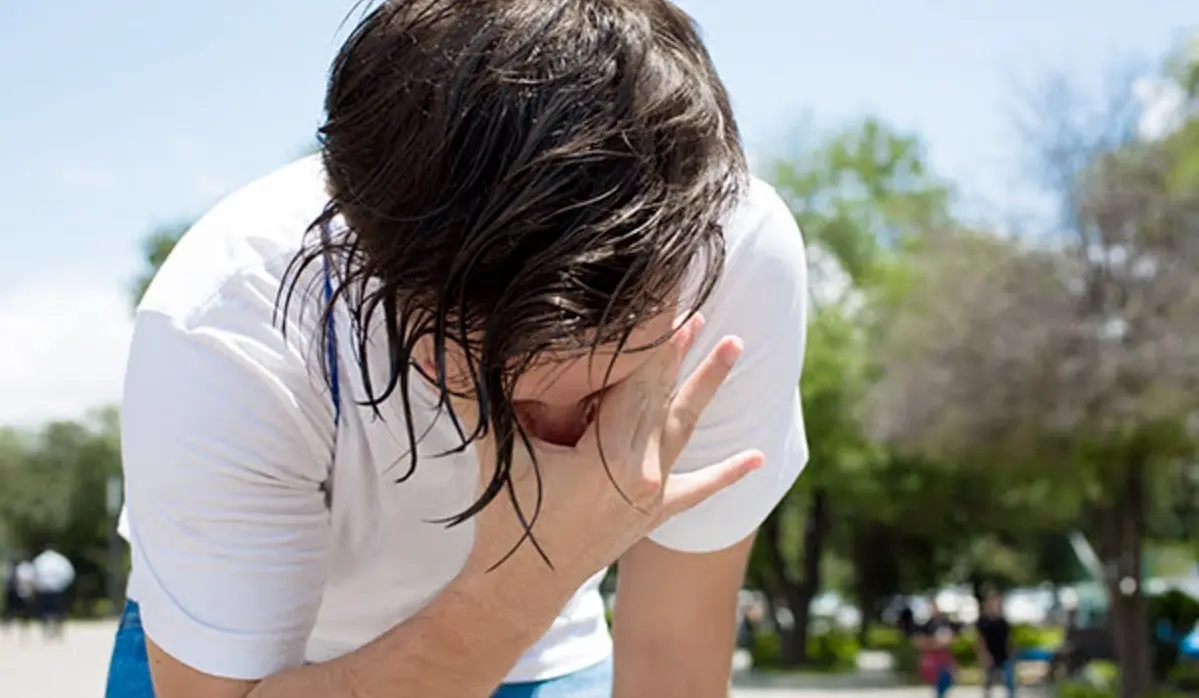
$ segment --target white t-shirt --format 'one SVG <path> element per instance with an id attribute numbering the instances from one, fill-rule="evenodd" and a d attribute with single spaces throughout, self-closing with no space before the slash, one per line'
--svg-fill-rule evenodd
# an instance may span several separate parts
<path id="1" fill-rule="evenodd" d="M 68 589 L 75 579 L 75 569 L 71 563 L 66 557 L 54 550 L 48 548 L 32 560 L 36 590 L 42 593 L 60 593 Z"/>
<path id="2" fill-rule="evenodd" d="M 322 166 L 314 156 L 288 166 L 232 194 L 188 231 L 161 269 L 138 309 L 122 408 L 122 445 L 127 505 L 122 528 L 133 549 L 129 596 L 140 604 L 147 634 L 166 652 L 203 673 L 253 680 L 305 662 L 325 661 L 355 650 L 417 612 L 459 572 L 473 543 L 471 523 L 449 528 L 434 521 L 460 512 L 473 501 L 479 471 L 473 453 L 436 458 L 459 441 L 447 419 L 437 420 L 428 391 L 411 390 L 421 461 L 412 478 L 396 484 L 409 465 L 404 421 L 396 404 L 383 404 L 381 420 L 356 403 L 364 394 L 349 333 L 336 333 L 342 413 L 336 421 L 331 396 L 320 376 L 319 316 L 323 301 L 319 264 L 300 288 L 311 294 L 291 306 L 286 335 L 273 317 L 281 280 L 309 225 L 327 202 Z M 807 298 L 804 248 L 792 214 L 772 188 L 756 180 L 727 223 L 727 270 L 704 310 L 707 324 L 684 368 L 685 376 L 722 336 L 732 333 L 744 338 L 745 354 L 705 414 L 676 469 L 695 470 L 753 446 L 766 454 L 765 466 L 707 502 L 667 522 L 651 535 L 657 543 L 681 551 L 711 551 L 729 546 L 751 533 L 788 490 L 806 462 L 807 448 L 797 388 L 803 356 Z M 570 673 L 605 659 L 612 650 L 596 576 L 579 590 L 544 637 L 514 666 L 508 681 L 540 680 Z M 367 352 L 371 375 L 386 376 L 385 352 Z M 335 316 L 335 328 L 349 327 L 343 307 Z"/>
<path id="3" fill-rule="evenodd" d="M 16 580 L 17 595 L 23 599 L 29 599 L 33 597 L 37 591 L 37 575 L 36 570 L 32 562 L 26 561 L 22 561 L 16 565 L 14 573 Z"/>

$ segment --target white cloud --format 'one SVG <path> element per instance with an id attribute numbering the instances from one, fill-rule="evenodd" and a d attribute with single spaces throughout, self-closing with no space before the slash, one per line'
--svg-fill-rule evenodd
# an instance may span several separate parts
<path id="1" fill-rule="evenodd" d="M 90 409 L 119 401 L 132 327 L 128 293 L 119 286 L 76 277 L 64 277 L 44 280 L 0 293 L 0 381 L 0 425 L 35 425 L 50 419 L 79 417 Z"/>

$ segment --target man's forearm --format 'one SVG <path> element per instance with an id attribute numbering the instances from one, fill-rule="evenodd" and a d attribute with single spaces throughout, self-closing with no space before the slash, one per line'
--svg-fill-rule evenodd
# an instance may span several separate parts
<path id="1" fill-rule="evenodd" d="M 702 657 L 698 662 L 694 657 L 650 651 L 639 654 L 617 651 L 617 660 L 615 664 L 614 698 L 643 698 L 647 696 L 658 698 L 726 698 L 728 694 L 732 668 L 732 648 L 720 661 L 705 661 Z"/>
<path id="2" fill-rule="evenodd" d="M 621 557 L 614 623 L 615 657 L 615 698 L 723 698 L 727 697 L 737 625 L 737 592 L 740 587 L 753 538 L 749 535 L 741 542 L 718 551 L 706 553 L 687 553 L 667 549 L 646 538 Z"/>
<path id="3" fill-rule="evenodd" d="M 525 650 L 547 630 L 569 597 L 550 593 L 531 595 L 517 606 L 510 603 L 519 593 L 501 578 L 503 565 L 493 573 L 455 580 L 421 612 L 357 651 L 335 660 L 286 671 L 261 681 L 246 698 L 389 698 L 399 695 L 427 698 L 484 698 L 491 695 Z M 498 593 L 503 584 L 505 595 Z"/>

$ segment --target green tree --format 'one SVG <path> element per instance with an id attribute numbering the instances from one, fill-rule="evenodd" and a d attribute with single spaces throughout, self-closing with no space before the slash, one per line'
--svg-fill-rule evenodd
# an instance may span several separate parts
<path id="1" fill-rule="evenodd" d="M 1149 688 L 1148 610 L 1141 588 L 1145 537 L 1153 509 L 1149 493 L 1171 465 L 1195 458 L 1193 411 L 1199 388 L 1199 188 L 1179 174 L 1196 156 L 1181 145 L 1189 131 L 1157 141 L 1128 140 L 1123 111 L 1105 113 L 1107 121 L 1042 110 L 1041 118 L 1052 126 L 1043 161 L 1063 205 L 1063 229 L 1041 239 L 1013 239 L 972 231 L 950 231 L 912 257 L 904 303 L 891 306 L 888 332 L 880 343 L 886 358 L 880 380 L 872 387 L 871 414 L 874 433 L 891 443 L 989 468 L 1029 468 L 1078 510 L 1104 564 L 1124 696 L 1140 696 Z"/>
<path id="2" fill-rule="evenodd" d="M 919 139 L 894 131 L 876 119 L 867 119 L 835 133 L 814 147 L 773 163 L 768 177 L 791 207 L 808 243 L 812 298 L 805 372 L 801 391 L 810 446 L 810 467 L 759 532 L 751 575 L 776 601 L 785 604 L 795 620 L 793 628 L 782 631 L 782 660 L 789 665 L 807 664 L 809 606 L 822 586 L 822 564 L 829 552 L 834 516 L 841 522 L 850 512 L 866 510 L 864 485 L 880 462 L 880 454 L 865 439 L 855 414 L 871 371 L 863 320 L 864 304 L 884 257 L 906 238 L 948 221 L 949 189 L 927 169 Z"/>
<path id="3" fill-rule="evenodd" d="M 180 221 L 160 226 L 152 231 L 142 244 L 143 254 L 145 267 L 135 280 L 132 289 L 132 302 L 135 307 L 141 300 L 153 279 L 170 254 L 181 237 L 192 226 L 191 222 Z"/>
<path id="4" fill-rule="evenodd" d="M 72 561 L 78 570 L 74 591 L 78 606 L 90 612 L 93 602 L 107 598 L 109 574 L 119 574 L 123 571 L 111 569 L 110 546 L 113 523 L 106 509 L 107 482 L 121 471 L 117 413 L 114 407 L 95 412 L 82 422 L 62 421 L 50 423 L 36 432 L 2 431 L 0 437 L 0 518 L 5 526 L 5 548 L 34 555 L 47 544 L 52 544 Z"/>

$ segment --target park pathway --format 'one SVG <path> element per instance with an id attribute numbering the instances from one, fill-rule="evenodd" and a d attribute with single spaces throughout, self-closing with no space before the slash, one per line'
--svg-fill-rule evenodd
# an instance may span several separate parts
<path id="1" fill-rule="evenodd" d="M 115 624 L 110 622 L 73 623 L 63 642 L 48 643 L 35 631 L 22 637 L 12 629 L 0 630 L 0 698 L 102 698 L 108 658 Z M 851 677 L 828 677 L 830 679 L 800 680 L 800 685 L 784 685 L 782 680 L 761 679 L 739 682 L 730 698 L 814 698 L 821 696 L 836 698 L 929 698 L 931 692 L 922 688 L 863 687 L 854 683 Z M 973 698 L 981 693 L 978 688 L 968 687 L 960 690 L 956 695 Z"/>

